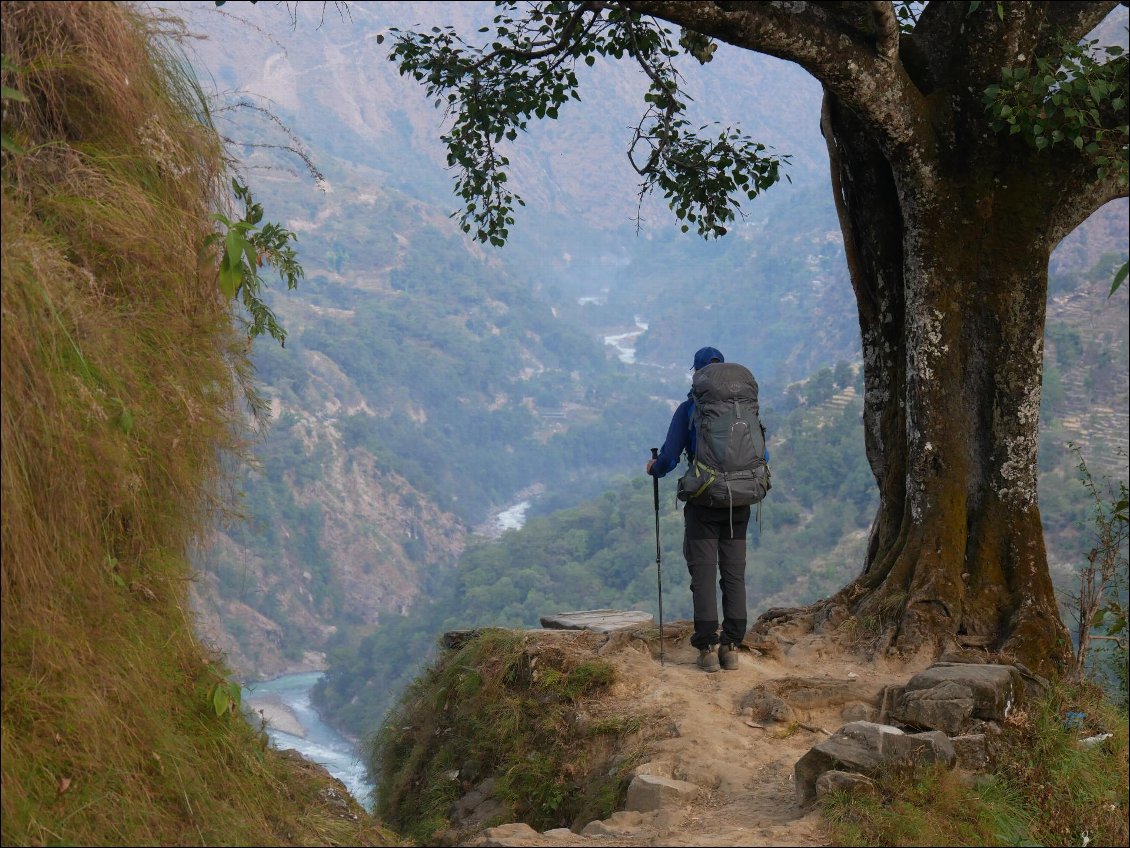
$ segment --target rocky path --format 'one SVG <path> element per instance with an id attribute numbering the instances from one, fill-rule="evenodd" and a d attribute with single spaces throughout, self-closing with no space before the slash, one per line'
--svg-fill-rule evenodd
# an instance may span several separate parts
<path id="1" fill-rule="evenodd" d="M 875 718 L 885 686 L 905 681 L 915 669 L 859 665 L 855 658 L 837 651 L 820 637 L 800 635 L 795 642 L 785 638 L 781 655 L 771 660 L 755 652 L 742 652 L 739 670 L 706 674 L 694 664 L 698 653 L 682 638 L 668 643 L 666 661 L 662 667 L 640 642 L 628 640 L 604 654 L 618 669 L 617 700 L 655 716 L 660 738 L 650 746 L 651 760 L 636 768 L 639 786 L 630 791 L 626 809 L 584 827 L 579 834 L 561 828 L 540 834 L 522 823 L 489 828 L 472 845 L 531 845 L 814 846 L 831 844 L 819 810 L 799 806 L 793 781 L 793 765 L 814 745 L 851 718 Z"/>

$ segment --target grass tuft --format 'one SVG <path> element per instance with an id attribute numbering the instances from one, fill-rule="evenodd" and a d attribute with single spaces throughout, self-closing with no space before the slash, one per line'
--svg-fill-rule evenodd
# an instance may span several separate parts
<path id="1" fill-rule="evenodd" d="M 1127 719 L 1094 686 L 1059 683 L 1041 700 L 1028 706 L 1026 712 L 1014 714 L 993 746 L 991 772 L 972 779 L 939 766 L 914 770 L 893 770 L 879 776 L 879 796 L 837 793 L 826 796 L 822 804 L 837 845 L 937 845 L 1127 845 L 1128 836 Z M 1114 734 L 1104 743 L 1090 747 L 1081 745 L 1079 740 L 1103 732 Z M 1070 727 L 1065 718 L 1075 711 L 1087 715 L 1083 727 Z"/>
<path id="2" fill-rule="evenodd" d="M 577 826 L 610 815 L 624 799 L 632 767 L 637 764 L 643 717 L 627 713 L 589 719 L 586 712 L 616 681 L 613 667 L 583 646 L 573 645 L 559 637 L 546 639 L 514 631 L 490 629 L 455 651 L 445 653 L 410 687 L 371 742 L 369 763 L 377 784 L 378 812 L 389 824 L 424 845 L 467 837 L 451 814 L 453 805 L 466 793 L 494 779 L 492 796 L 508 810 L 497 815 L 500 821 L 523 821 L 540 830 L 563 826 Z"/>

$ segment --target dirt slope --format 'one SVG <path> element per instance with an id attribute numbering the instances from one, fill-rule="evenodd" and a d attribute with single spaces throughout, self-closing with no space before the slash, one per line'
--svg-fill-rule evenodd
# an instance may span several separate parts
<path id="1" fill-rule="evenodd" d="M 652 812 L 620 811 L 603 821 L 588 824 L 580 834 L 561 829 L 540 834 L 519 823 L 489 829 L 469 843 L 476 845 L 678 845 L 813 846 L 830 844 L 820 812 L 798 807 L 793 781 L 793 766 L 813 745 L 845 723 L 844 710 L 878 711 L 886 685 L 903 683 L 926 663 L 867 663 L 819 635 L 777 631 L 781 652 L 772 659 L 755 651 L 742 651 L 738 670 L 706 674 L 695 665 L 697 651 L 688 644 L 689 624 L 669 625 L 664 666 L 651 654 L 658 646 L 624 634 L 598 649 L 618 670 L 615 700 L 626 708 L 643 709 L 654 717 L 658 738 L 649 748 L 651 757 L 635 772 L 688 782 L 700 790 L 689 802 L 671 802 Z M 789 706 L 774 720 L 767 712 L 765 692 L 778 694 Z"/>

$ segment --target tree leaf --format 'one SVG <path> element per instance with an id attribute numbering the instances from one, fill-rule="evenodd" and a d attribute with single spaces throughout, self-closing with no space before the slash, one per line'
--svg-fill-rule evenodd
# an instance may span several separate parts
<path id="1" fill-rule="evenodd" d="M 225 258 L 225 260 L 221 265 L 219 280 L 220 288 L 226 299 L 230 300 L 234 298 L 242 279 L 242 275 L 238 268 L 232 268 Z"/>
<path id="2" fill-rule="evenodd" d="M 230 701 L 228 694 L 223 686 L 216 684 L 212 696 L 212 704 L 217 716 L 220 717 L 229 709 Z"/>
<path id="3" fill-rule="evenodd" d="M 3 150 L 16 155 L 26 152 L 24 148 L 15 142 L 7 133 L 3 133 L 0 137 L 0 146 Z"/>
<path id="4" fill-rule="evenodd" d="M 1130 263 L 1123 263 L 1116 273 L 1114 277 L 1108 297 L 1113 296 L 1114 294 L 1127 278 L 1130 268 Z M 1126 504 L 1124 499 L 1123 504 Z"/>

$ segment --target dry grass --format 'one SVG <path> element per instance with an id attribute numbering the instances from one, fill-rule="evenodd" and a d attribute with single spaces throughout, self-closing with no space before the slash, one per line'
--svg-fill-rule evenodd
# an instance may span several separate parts
<path id="1" fill-rule="evenodd" d="M 150 20 L 116 3 L 2 3 L 3 54 L 17 69 L 4 72 L 3 84 L 27 95 L 28 103 L 5 103 L 4 129 L 25 151 L 2 159 L 2 456 L 2 840 L 4 844 L 297 844 L 384 843 L 388 838 L 356 806 L 338 802 L 330 778 L 277 754 L 238 716 L 219 719 L 207 708 L 206 692 L 227 671 L 197 644 L 188 607 L 186 549 L 216 511 L 220 456 L 239 447 L 242 415 L 236 400 L 247 353 L 214 282 L 212 258 L 202 251 L 211 211 L 220 208 L 223 153 L 197 88 Z"/>

